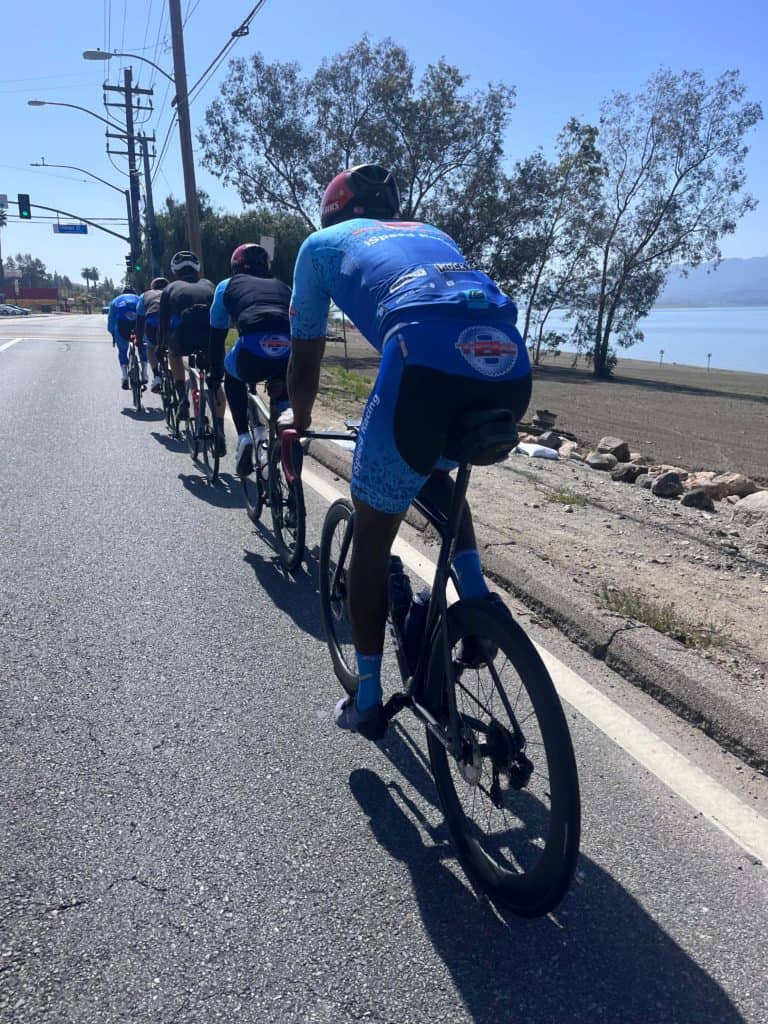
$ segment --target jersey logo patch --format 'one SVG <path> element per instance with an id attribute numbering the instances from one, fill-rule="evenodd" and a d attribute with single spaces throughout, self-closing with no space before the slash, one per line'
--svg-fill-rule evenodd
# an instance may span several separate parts
<path id="1" fill-rule="evenodd" d="M 518 360 L 518 344 L 505 333 L 497 328 L 484 325 L 466 328 L 461 333 L 455 346 L 464 358 L 477 372 L 489 377 L 499 377 L 509 372 Z"/>
<path id="2" fill-rule="evenodd" d="M 404 287 L 413 281 L 427 276 L 427 271 L 423 268 L 418 268 L 398 278 L 389 288 L 389 294 L 392 294 Z"/>
<path id="3" fill-rule="evenodd" d="M 273 358 L 282 358 L 290 354 L 291 348 L 290 341 L 284 336 L 277 335 L 264 337 L 260 339 L 259 343 L 266 356 Z"/>

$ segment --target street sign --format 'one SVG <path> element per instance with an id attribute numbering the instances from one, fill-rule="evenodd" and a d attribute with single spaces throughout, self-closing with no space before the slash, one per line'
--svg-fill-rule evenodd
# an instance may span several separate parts
<path id="1" fill-rule="evenodd" d="M 0 194 L 0 210 L 8 210 L 8 201 L 7 194 Z"/>
<path id="2" fill-rule="evenodd" d="M 53 233 L 74 234 L 88 234 L 88 226 L 82 223 L 78 224 L 57 224 L 59 223 L 53 225 Z"/>

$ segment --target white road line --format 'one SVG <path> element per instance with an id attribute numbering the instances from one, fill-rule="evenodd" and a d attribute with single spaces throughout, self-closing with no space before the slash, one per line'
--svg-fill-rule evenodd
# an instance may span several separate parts
<path id="1" fill-rule="evenodd" d="M 0 352 L 4 351 L 12 346 L 17 343 L 23 340 L 23 338 L 19 337 L 0 345 Z"/>
<path id="2" fill-rule="evenodd" d="M 562 698 L 609 738 L 658 778 L 670 789 L 727 835 L 748 853 L 768 866 L 768 821 L 623 709 L 588 683 L 559 659 L 537 644 L 537 648 Z M 397 538 L 393 549 L 410 569 L 431 585 L 436 565 L 406 541 Z M 305 462 L 301 480 L 327 501 L 332 502 L 345 495 L 307 468 Z"/>

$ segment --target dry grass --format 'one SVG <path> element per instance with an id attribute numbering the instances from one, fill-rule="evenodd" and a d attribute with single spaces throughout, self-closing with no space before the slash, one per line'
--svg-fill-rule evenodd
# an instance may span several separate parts
<path id="1" fill-rule="evenodd" d="M 637 591 L 604 585 L 599 596 L 600 602 L 606 609 L 632 618 L 681 643 L 686 647 L 699 650 L 724 647 L 725 638 L 712 627 L 692 623 L 680 616 L 673 604 L 657 604 L 650 601 Z"/>

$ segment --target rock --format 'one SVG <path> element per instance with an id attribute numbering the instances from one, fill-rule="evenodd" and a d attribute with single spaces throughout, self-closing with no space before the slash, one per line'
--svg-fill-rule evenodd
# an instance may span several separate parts
<path id="1" fill-rule="evenodd" d="M 640 475 L 647 474 L 647 468 L 632 462 L 619 462 L 611 472 L 611 476 L 614 481 L 630 483 L 635 483 L 637 479 Z"/>
<path id="2" fill-rule="evenodd" d="M 652 486 L 656 479 L 656 476 L 646 473 L 638 477 L 635 482 L 637 486 L 647 489 L 651 489 Z"/>
<path id="3" fill-rule="evenodd" d="M 586 464 L 592 468 L 600 471 L 609 472 L 618 464 L 618 460 L 613 454 L 605 453 L 591 452 L 586 458 Z"/>
<path id="4" fill-rule="evenodd" d="M 558 450 L 561 458 L 568 459 L 575 456 L 578 446 L 577 442 L 569 440 L 563 440 Z"/>
<path id="5" fill-rule="evenodd" d="M 733 508 L 733 518 L 748 523 L 768 523 L 768 490 L 760 490 L 740 500 Z"/>
<path id="6" fill-rule="evenodd" d="M 715 475 L 711 482 L 712 486 L 722 490 L 722 496 L 726 497 L 731 495 L 735 495 L 741 499 L 759 491 L 753 480 L 739 473 Z"/>
<path id="7" fill-rule="evenodd" d="M 549 448 L 556 450 L 559 450 L 564 441 L 555 431 L 550 430 L 540 434 L 537 438 L 537 443 Z"/>
<path id="8" fill-rule="evenodd" d="M 681 481 L 686 480 L 689 475 L 688 471 L 680 467 L 664 464 L 656 464 L 648 466 L 649 473 L 655 476 L 659 476 L 666 473 L 672 472 L 678 475 Z"/>
<path id="9" fill-rule="evenodd" d="M 642 455 L 642 453 L 638 452 L 630 452 L 629 461 L 633 463 L 642 464 L 647 466 L 650 461 L 647 457 Z"/>
<path id="10" fill-rule="evenodd" d="M 654 495 L 661 497 L 669 498 L 679 496 L 683 491 L 683 483 L 679 473 L 672 471 L 668 471 L 661 474 L 654 480 L 651 486 L 651 490 Z"/>
<path id="11" fill-rule="evenodd" d="M 685 506 L 696 508 L 711 512 L 715 510 L 714 502 L 708 491 L 705 487 L 696 487 L 686 492 L 681 499 L 681 504 Z"/>
<path id="12" fill-rule="evenodd" d="M 616 457 L 617 462 L 625 463 L 630 461 L 630 453 L 628 444 L 624 441 L 618 438 L 607 436 L 601 439 L 597 446 L 597 452 L 601 454 L 610 454 Z"/>
<path id="13" fill-rule="evenodd" d="M 519 441 L 523 443 L 536 443 L 537 439 L 536 435 L 529 433 L 519 433 Z"/>
<path id="14" fill-rule="evenodd" d="M 554 426 L 558 415 L 546 409 L 540 409 L 536 410 L 533 422 L 534 427 L 538 427 L 542 430 L 551 430 Z"/>
<path id="15" fill-rule="evenodd" d="M 740 500 L 738 496 L 734 495 L 729 495 L 725 499 L 728 504 L 734 505 L 738 504 Z"/>

